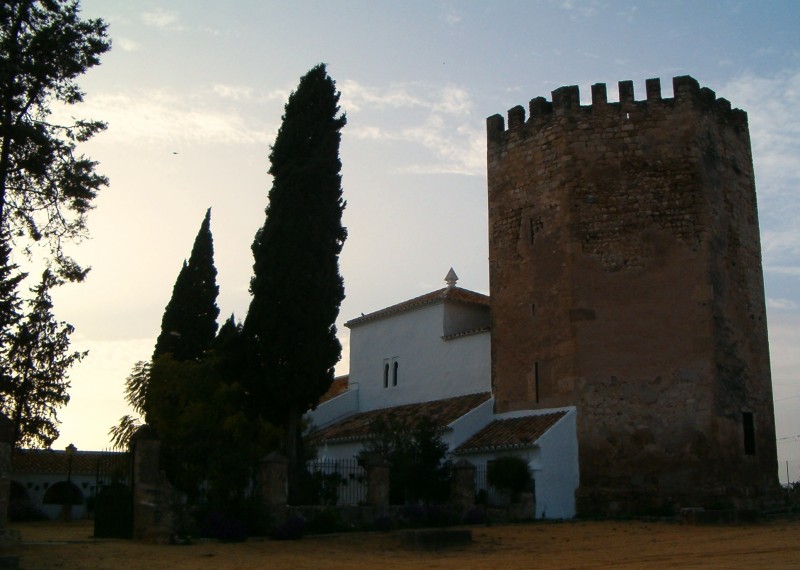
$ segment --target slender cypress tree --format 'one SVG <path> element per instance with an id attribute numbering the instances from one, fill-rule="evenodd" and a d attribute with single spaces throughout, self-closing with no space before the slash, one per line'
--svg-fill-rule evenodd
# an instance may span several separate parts
<path id="1" fill-rule="evenodd" d="M 156 343 L 153 359 L 169 353 L 176 361 L 197 360 L 209 349 L 216 335 L 219 311 L 216 301 L 219 289 L 216 283 L 217 271 L 214 264 L 213 253 L 213 239 L 210 229 L 210 208 L 206 213 L 194 243 L 188 263 L 184 262 L 175 283 L 171 299 L 166 307 L 162 320 L 161 332 Z"/>
<path id="2" fill-rule="evenodd" d="M 296 466 L 299 454 L 300 419 L 307 410 L 315 407 L 332 382 L 335 366 L 341 355 L 341 346 L 336 336 L 335 322 L 344 293 L 343 280 L 339 273 L 338 258 L 347 235 L 341 219 L 345 204 L 342 195 L 339 152 L 340 131 L 346 124 L 346 117 L 339 113 L 339 94 L 323 63 L 304 75 L 286 104 L 282 124 L 270 153 L 272 183 L 264 226 L 257 232 L 252 248 L 255 260 L 250 289 L 253 296 L 244 325 L 244 334 L 254 361 L 251 371 L 250 389 L 256 408 L 275 424 L 283 426 L 286 434 L 285 449 L 290 461 Z"/>

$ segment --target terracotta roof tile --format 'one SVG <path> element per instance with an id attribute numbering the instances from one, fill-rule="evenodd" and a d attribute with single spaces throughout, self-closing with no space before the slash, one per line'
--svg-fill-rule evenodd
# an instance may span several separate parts
<path id="1" fill-rule="evenodd" d="M 489 297 L 483 294 L 453 286 L 441 289 L 391 306 L 359 317 L 346 322 L 345 326 L 349 328 L 360 325 L 366 322 L 379 319 L 391 315 L 410 310 L 426 305 L 444 301 L 449 301 L 466 304 L 489 306 Z"/>
<path id="2" fill-rule="evenodd" d="M 454 453 L 461 454 L 523 448 L 530 448 L 534 443 L 568 412 L 561 411 L 553 413 L 506 419 L 495 420 L 470 438 L 456 449 Z"/>
<path id="3" fill-rule="evenodd" d="M 445 427 L 474 408 L 488 400 L 491 395 L 487 392 L 433 401 L 379 409 L 355 414 L 321 430 L 312 436 L 316 442 L 335 442 L 361 440 L 369 435 L 372 422 L 379 417 L 390 417 L 400 420 L 407 420 L 413 424 L 414 418 L 427 416 L 437 425 Z"/>
<path id="4" fill-rule="evenodd" d="M 65 451 L 58 450 L 32 449 L 14 450 L 12 458 L 12 474 L 16 475 L 25 474 L 41 474 L 66 475 L 69 468 L 68 460 Z M 91 475 L 97 473 L 98 465 L 102 457 L 107 462 L 109 457 L 117 458 L 121 461 L 126 461 L 127 453 L 114 452 L 82 451 L 78 450 L 72 457 L 71 473 L 75 475 Z"/>
<path id="5" fill-rule="evenodd" d="M 320 404 L 329 400 L 347 391 L 349 384 L 349 375 L 345 375 L 334 378 L 328 390 L 320 399 Z"/>

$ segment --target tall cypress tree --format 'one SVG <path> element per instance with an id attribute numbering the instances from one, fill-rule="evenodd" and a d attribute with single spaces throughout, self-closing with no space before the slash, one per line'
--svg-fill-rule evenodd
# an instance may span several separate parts
<path id="1" fill-rule="evenodd" d="M 341 355 L 341 346 L 336 336 L 335 322 L 344 293 L 343 280 L 339 273 L 338 258 L 347 235 L 341 219 L 345 204 L 342 195 L 339 152 L 341 130 L 346 124 L 346 117 L 339 113 L 339 94 L 323 63 L 304 75 L 286 104 L 282 124 L 270 153 L 272 183 L 264 226 L 257 232 L 252 248 L 255 260 L 250 289 L 253 296 L 244 325 L 244 335 L 251 349 L 254 362 L 250 386 L 253 402 L 274 423 L 283 426 L 287 435 L 285 447 L 292 465 L 297 465 L 301 416 L 308 410 L 315 407 L 332 382 L 335 366 Z"/>
<path id="2" fill-rule="evenodd" d="M 213 239 L 210 229 L 210 208 L 206 214 L 196 238 L 188 262 L 184 262 L 175 283 L 171 299 L 166 307 L 162 320 L 161 331 L 156 343 L 153 359 L 169 353 L 176 361 L 197 360 L 209 349 L 216 335 L 219 310 L 216 301 L 219 289 L 216 283 L 217 271 L 214 264 L 213 253 Z"/>

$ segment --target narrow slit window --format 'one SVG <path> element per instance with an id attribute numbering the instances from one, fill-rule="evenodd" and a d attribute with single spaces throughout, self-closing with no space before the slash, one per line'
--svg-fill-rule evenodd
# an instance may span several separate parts
<path id="1" fill-rule="evenodd" d="M 396 360 L 393 365 L 393 386 L 397 386 L 398 382 L 398 374 L 399 364 Z"/>
<path id="2" fill-rule="evenodd" d="M 389 386 L 389 369 L 390 367 L 388 362 L 384 364 L 383 378 L 383 382 L 384 388 L 388 388 Z"/>
<path id="3" fill-rule="evenodd" d="M 754 418 L 754 414 L 751 412 L 743 412 L 743 426 L 744 450 L 746 455 L 755 455 L 756 453 L 755 433 Z"/>

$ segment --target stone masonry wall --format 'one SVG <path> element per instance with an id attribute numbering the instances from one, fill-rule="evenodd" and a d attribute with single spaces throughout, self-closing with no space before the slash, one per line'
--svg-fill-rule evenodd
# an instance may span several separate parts
<path id="1" fill-rule="evenodd" d="M 751 497 L 777 485 L 777 464 L 755 190 L 746 115 L 687 76 L 673 81 L 675 98 L 662 98 L 659 80 L 647 80 L 647 101 L 635 101 L 632 81 L 620 82 L 619 103 L 609 103 L 603 83 L 592 87 L 592 105 L 581 106 L 577 86 L 554 90 L 551 103 L 540 97 L 531 101 L 528 121 L 521 106 L 509 110 L 507 128 L 498 114 L 487 120 L 488 141 L 490 280 L 492 307 L 492 375 L 497 411 L 577 405 L 582 510 L 627 511 L 676 501 L 688 504 L 711 497 Z M 755 455 L 744 451 L 744 413 L 752 414 L 757 442 Z"/>

